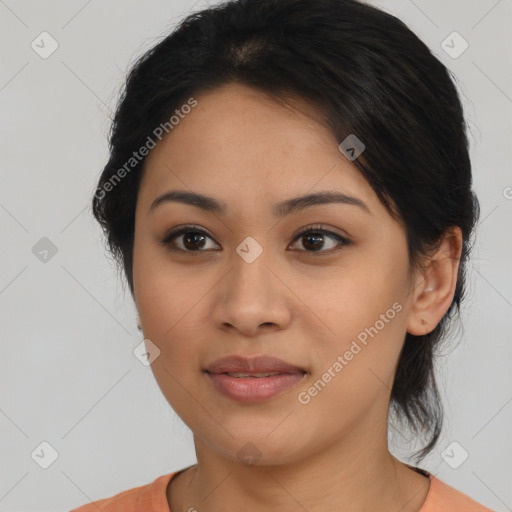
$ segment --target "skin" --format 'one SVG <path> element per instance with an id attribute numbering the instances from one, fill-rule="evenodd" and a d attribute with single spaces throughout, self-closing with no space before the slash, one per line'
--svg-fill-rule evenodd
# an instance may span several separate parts
<path id="1" fill-rule="evenodd" d="M 137 201 L 133 265 L 134 295 L 144 334 L 161 352 L 150 367 L 167 401 L 193 432 L 198 464 L 181 473 L 166 489 L 171 511 L 195 509 L 200 512 L 243 509 L 254 511 L 419 511 L 427 496 L 430 481 L 390 455 L 387 439 L 388 408 L 397 361 L 407 332 L 419 335 L 433 330 L 449 307 L 454 295 L 462 241 L 460 228 L 448 231 L 438 251 L 425 261 L 422 269 L 410 274 L 404 227 L 393 219 L 355 167 L 338 149 L 338 141 L 319 121 L 312 107 L 299 99 L 287 107 L 248 87 L 232 84 L 196 96 L 198 104 L 148 155 Z M 217 393 L 202 370 L 208 363 L 230 354 L 250 356 L 268 354 L 308 370 L 300 385 L 260 404 L 241 404 Z M 396 302 L 403 307 L 306 406 L 298 402 L 298 394 L 313 385 L 351 345 L 361 331 L 374 324 Z M 363 200 L 371 213 L 347 204 L 323 204 L 277 219 L 272 216 L 273 203 L 321 190 L 339 191 Z M 150 212 L 151 201 L 168 190 L 185 190 L 205 194 L 227 203 L 225 216 L 177 202 L 165 202 Z M 173 242 L 186 252 L 173 251 L 161 243 L 170 228 L 191 223 L 206 231 L 205 245 L 186 245 L 187 237 L 179 236 Z M 313 252 L 304 236 L 296 238 L 295 234 L 314 223 L 351 241 L 345 247 L 325 233 Z M 250 265 L 235 250 L 248 235 L 254 238 L 264 250 Z M 260 457 L 256 465 L 246 465 L 236 454 L 248 441 L 258 448 Z"/>

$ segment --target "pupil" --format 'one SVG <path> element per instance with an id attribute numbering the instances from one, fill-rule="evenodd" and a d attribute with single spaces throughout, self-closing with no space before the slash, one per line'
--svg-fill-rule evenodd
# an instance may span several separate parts
<path id="1" fill-rule="evenodd" d="M 314 250 L 318 250 L 321 249 L 321 245 L 315 245 L 315 242 L 323 242 L 323 236 L 324 235 L 316 233 L 318 234 L 309 234 L 304 237 L 308 241 L 303 245 L 307 248 L 310 248 Z M 313 243 L 311 245 L 310 242 L 312 239 Z"/>
<path id="2" fill-rule="evenodd" d="M 205 237 L 201 234 L 197 232 L 191 232 L 186 234 L 185 239 L 184 245 L 190 249 L 194 249 L 198 247 L 193 244 L 197 244 L 197 239 L 202 239 L 204 243 L 204 240 Z M 192 247 L 189 247 L 188 242 L 192 241 L 191 242 Z"/>

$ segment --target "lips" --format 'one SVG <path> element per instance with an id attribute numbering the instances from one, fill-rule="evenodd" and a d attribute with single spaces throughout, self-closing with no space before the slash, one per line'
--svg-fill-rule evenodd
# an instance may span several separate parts
<path id="1" fill-rule="evenodd" d="M 229 356 L 216 361 L 204 369 L 209 381 L 213 384 L 214 388 L 224 396 L 236 401 L 247 403 L 262 402 L 291 389 L 297 386 L 308 373 L 305 369 L 290 364 L 280 359 L 268 356 L 260 356 L 252 358 L 246 358 L 239 356 Z"/>
<path id="2" fill-rule="evenodd" d="M 230 374 L 243 374 L 253 376 L 257 376 L 257 374 L 267 374 L 271 373 L 275 374 L 290 373 L 306 373 L 305 369 L 290 364 L 280 359 L 269 356 L 259 356 L 251 358 L 247 358 L 234 355 L 226 357 L 217 360 L 206 368 L 207 372 L 213 374 L 225 373 Z"/>

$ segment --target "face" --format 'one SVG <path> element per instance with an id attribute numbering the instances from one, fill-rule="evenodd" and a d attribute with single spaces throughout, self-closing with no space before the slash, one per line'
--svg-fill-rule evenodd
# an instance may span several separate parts
<path id="1" fill-rule="evenodd" d="M 411 308 L 410 281 L 405 231 L 389 214 L 366 181 L 340 150 L 334 136 L 318 122 L 307 105 L 297 101 L 294 108 L 283 106 L 249 88 L 231 84 L 196 97 L 197 104 L 148 155 L 137 201 L 133 267 L 134 295 L 145 337 L 161 351 L 150 367 L 166 399 L 204 447 L 234 463 L 249 452 L 262 463 L 273 464 L 297 461 L 327 448 L 335 449 L 349 438 L 356 446 L 371 439 L 385 440 L 390 391 Z M 173 190 L 209 196 L 221 205 L 214 210 L 178 199 L 154 200 Z M 284 205 L 288 200 L 325 192 L 354 198 L 338 202 L 306 201 Z M 230 366 L 214 363 L 228 355 L 249 359 Z M 254 372 L 278 374 L 259 378 Z"/>

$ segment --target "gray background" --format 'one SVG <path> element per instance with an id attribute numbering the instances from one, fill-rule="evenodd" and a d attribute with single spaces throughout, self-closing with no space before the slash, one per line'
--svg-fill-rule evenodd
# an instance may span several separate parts
<path id="1" fill-rule="evenodd" d="M 107 157 L 107 136 L 110 116 L 129 63 L 165 35 L 183 15 L 207 5 L 205 1 L 66 0 L 43 2 L 16 0 L 0 0 L 0 106 L 1 181 L 0 194 L 0 333 L 2 341 L 0 405 L 0 511 L 61 511 L 152 481 L 158 476 L 195 463 L 191 434 L 166 403 L 150 371 L 132 353 L 142 338 L 136 328 L 135 311 L 131 298 L 104 252 L 100 230 L 91 217 L 89 205 L 97 179 Z M 471 133 L 475 188 L 481 202 L 482 215 L 468 277 L 468 297 L 462 313 L 463 328 L 454 330 L 439 366 L 439 380 L 446 411 L 446 426 L 434 453 L 420 465 L 441 479 L 497 511 L 512 511 L 512 444 L 509 437 L 512 420 L 511 336 L 512 330 L 511 214 L 512 206 L 511 143 L 512 95 L 511 58 L 512 0 L 381 0 L 372 3 L 400 17 L 457 76 Z M 440 44 L 455 30 L 469 43 L 469 48 L 456 59 L 448 55 Z M 60 45 L 52 55 L 44 60 L 30 45 L 46 30 Z M 45 236 L 58 250 L 41 262 L 32 249 Z M 390 435 L 394 453 L 405 461 L 407 449 L 416 447 Z M 446 449 L 457 460 L 467 451 L 469 457 L 455 470 L 446 461 Z M 51 449 L 41 443 L 48 442 L 59 456 L 46 470 L 39 466 L 51 457 Z"/>

